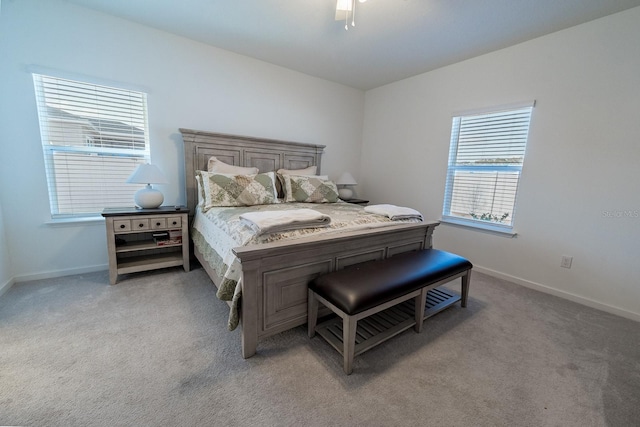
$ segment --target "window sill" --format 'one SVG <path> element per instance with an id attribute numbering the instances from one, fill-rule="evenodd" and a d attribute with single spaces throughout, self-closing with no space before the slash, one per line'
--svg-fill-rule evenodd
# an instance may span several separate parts
<path id="1" fill-rule="evenodd" d="M 101 216 L 91 216 L 89 217 L 81 217 L 59 218 L 53 218 L 46 222 L 45 224 L 49 226 L 64 226 L 89 225 L 100 225 L 104 223 L 104 218 Z"/>
<path id="2" fill-rule="evenodd" d="M 505 227 L 489 224 L 479 224 L 475 222 L 467 221 L 455 218 L 447 217 L 443 217 L 440 221 L 444 224 L 453 226 L 491 234 L 498 235 L 504 237 L 513 238 L 517 236 L 517 233 L 512 230 Z"/>

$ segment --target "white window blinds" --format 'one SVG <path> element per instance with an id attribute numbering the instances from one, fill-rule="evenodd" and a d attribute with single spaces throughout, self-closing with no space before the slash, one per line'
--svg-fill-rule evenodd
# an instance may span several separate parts
<path id="1" fill-rule="evenodd" d="M 149 152 L 146 97 L 146 93 L 33 74 L 52 217 L 65 217 L 97 215 L 106 207 L 132 206 L 135 191 L 142 187 L 124 183 L 138 164 L 149 162 Z"/>
<path id="2" fill-rule="evenodd" d="M 512 229 L 519 179 L 522 171 L 533 103 L 527 106 L 504 110 L 457 116 L 453 118 L 448 169 L 443 214 L 443 219 L 450 219 L 487 228 Z"/>

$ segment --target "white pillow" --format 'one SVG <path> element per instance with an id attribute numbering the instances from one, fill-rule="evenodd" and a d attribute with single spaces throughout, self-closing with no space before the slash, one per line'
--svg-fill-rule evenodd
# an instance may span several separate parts
<path id="1" fill-rule="evenodd" d="M 302 169 L 293 170 L 281 169 L 277 170 L 277 174 L 286 175 L 284 174 L 295 175 L 316 175 L 317 167 L 318 166 L 312 166 Z"/>
<path id="2" fill-rule="evenodd" d="M 204 188 L 203 188 L 201 175 L 197 171 L 195 176 L 197 185 L 197 207 L 201 207 L 203 206 L 205 201 L 205 197 Z"/>
<path id="3" fill-rule="evenodd" d="M 258 174 L 259 170 L 255 167 L 245 167 L 230 165 L 223 162 L 213 156 L 209 158 L 208 165 L 208 172 L 212 172 L 225 174 L 248 175 L 253 175 Z"/>

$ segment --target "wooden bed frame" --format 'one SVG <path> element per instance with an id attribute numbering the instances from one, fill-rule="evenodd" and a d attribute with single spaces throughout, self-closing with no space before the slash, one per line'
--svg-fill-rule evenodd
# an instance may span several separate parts
<path id="1" fill-rule="evenodd" d="M 242 286 L 241 317 L 242 357 L 247 358 L 255 355 L 258 341 L 263 338 L 305 324 L 307 320 L 307 284 L 318 275 L 334 271 L 356 263 L 387 258 L 395 254 L 432 247 L 432 235 L 438 221 L 413 224 L 401 224 L 382 228 L 350 232 L 339 235 L 305 238 L 289 242 L 280 242 L 235 248 L 234 252 L 242 264 Z M 195 170 L 206 170 L 209 157 L 214 156 L 224 162 L 233 165 L 258 167 L 261 173 L 281 169 L 300 169 L 316 165 L 320 174 L 321 156 L 326 146 L 221 134 L 180 128 L 184 143 L 187 205 L 192 219 L 197 201 Z M 221 279 L 208 264 L 200 252 L 194 248 L 194 254 L 217 287 Z"/>

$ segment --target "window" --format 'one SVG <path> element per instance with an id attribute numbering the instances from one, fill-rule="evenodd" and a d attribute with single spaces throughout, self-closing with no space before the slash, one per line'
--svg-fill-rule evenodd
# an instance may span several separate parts
<path id="1" fill-rule="evenodd" d="M 97 216 L 106 207 L 131 206 L 135 192 L 141 187 L 125 183 L 126 179 L 138 165 L 149 161 L 146 97 L 145 93 L 33 74 L 52 218 Z"/>
<path id="2" fill-rule="evenodd" d="M 457 116 L 453 118 L 443 214 L 443 221 L 474 226 L 497 231 L 512 232 L 517 192 L 524 159 L 531 115 L 534 102 L 521 106 Z"/>

